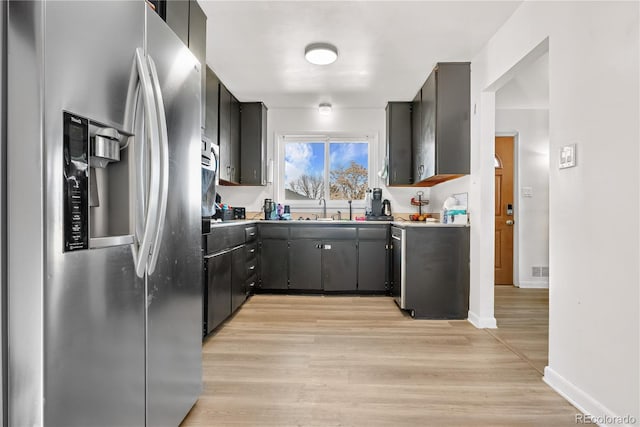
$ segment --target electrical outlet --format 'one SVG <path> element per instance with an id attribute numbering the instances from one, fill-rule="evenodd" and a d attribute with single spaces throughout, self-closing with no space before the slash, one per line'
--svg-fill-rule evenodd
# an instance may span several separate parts
<path id="1" fill-rule="evenodd" d="M 549 277 L 549 268 L 548 266 L 545 266 L 541 267 L 541 277 Z"/>
<path id="2" fill-rule="evenodd" d="M 532 277 L 541 277 L 541 267 L 535 266 L 533 267 L 532 268 Z"/>

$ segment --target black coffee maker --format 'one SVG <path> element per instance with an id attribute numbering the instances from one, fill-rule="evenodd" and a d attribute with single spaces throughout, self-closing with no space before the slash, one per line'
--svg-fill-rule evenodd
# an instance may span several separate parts
<path id="1" fill-rule="evenodd" d="M 371 215 L 374 216 L 381 216 L 382 214 L 382 189 L 380 188 L 373 188 L 372 193 L 372 211 Z"/>
<path id="2" fill-rule="evenodd" d="M 382 188 L 373 188 L 372 192 L 371 209 L 371 213 L 365 217 L 367 220 L 380 221 L 393 221 L 393 216 L 391 216 L 391 209 L 389 200 L 385 199 L 383 202 L 382 197 Z"/>

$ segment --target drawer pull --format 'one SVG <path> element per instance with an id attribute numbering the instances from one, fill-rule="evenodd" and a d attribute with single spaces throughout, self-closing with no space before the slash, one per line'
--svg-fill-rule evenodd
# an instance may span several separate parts
<path id="1" fill-rule="evenodd" d="M 250 272 L 251 271 L 255 270 L 256 266 L 254 265 L 253 265 L 249 267 Z"/>

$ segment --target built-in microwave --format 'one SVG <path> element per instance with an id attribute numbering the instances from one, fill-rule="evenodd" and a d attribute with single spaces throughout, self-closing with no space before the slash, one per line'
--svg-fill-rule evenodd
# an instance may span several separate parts
<path id="1" fill-rule="evenodd" d="M 203 136 L 202 141 L 202 154 L 201 158 L 202 180 L 202 218 L 210 218 L 216 213 L 216 188 L 219 182 L 219 146 Z"/>

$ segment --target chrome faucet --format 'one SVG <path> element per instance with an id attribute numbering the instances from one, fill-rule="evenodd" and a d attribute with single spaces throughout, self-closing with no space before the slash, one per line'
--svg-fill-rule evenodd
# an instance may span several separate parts
<path id="1" fill-rule="evenodd" d="M 320 198 L 319 201 L 319 205 L 323 205 L 323 218 L 325 218 L 327 217 L 326 204 L 326 200 L 324 198 Z"/>

